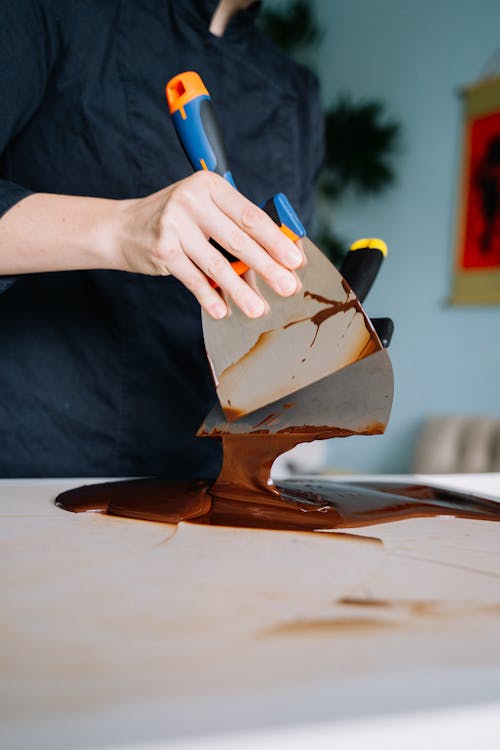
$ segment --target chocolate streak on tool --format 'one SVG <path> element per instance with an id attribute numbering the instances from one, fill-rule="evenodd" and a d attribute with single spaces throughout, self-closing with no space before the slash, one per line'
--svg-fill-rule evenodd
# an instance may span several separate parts
<path id="1" fill-rule="evenodd" d="M 309 348 L 314 347 L 319 331 L 320 327 L 326 320 L 339 313 L 344 313 L 352 309 L 361 309 L 358 301 L 354 298 L 348 299 L 344 302 L 328 299 L 324 296 L 307 291 L 305 291 L 303 297 L 309 297 L 318 302 L 329 306 L 319 311 L 312 316 L 293 321 L 283 327 L 286 329 L 303 322 L 309 321 L 316 326 L 316 331 Z M 371 344 L 370 351 L 376 351 L 376 346 L 371 339 L 367 343 L 367 345 Z M 367 346 L 361 350 L 359 358 L 362 356 L 367 356 Z M 343 284 L 344 288 L 349 296 L 350 290 Z"/>
<path id="2" fill-rule="evenodd" d="M 352 333 L 352 342 L 356 341 L 356 348 L 351 353 L 349 360 L 345 359 L 343 366 L 349 366 L 375 352 L 381 347 L 381 343 L 357 299 L 346 282 L 342 278 L 342 287 L 346 297 L 338 301 L 307 290 L 303 292 L 303 298 L 325 306 L 315 310 L 312 314 L 301 317 L 284 324 L 279 328 L 261 331 L 253 345 L 243 354 L 217 375 L 217 381 L 240 383 L 242 378 L 243 367 L 252 368 L 251 373 L 255 376 L 256 362 L 260 361 L 261 367 L 272 360 L 272 352 L 277 343 L 282 341 L 282 333 L 296 326 L 311 323 L 315 328 L 310 340 L 307 335 L 305 346 L 312 349 L 316 343 L 321 326 L 338 315 L 343 316 L 352 312 L 351 320 L 341 327 L 342 336 L 348 332 L 355 316 L 360 316 L 357 320 L 358 334 Z M 222 407 L 227 420 L 232 422 L 247 414 L 246 410 L 235 408 L 229 401 Z M 288 376 L 291 382 L 301 377 L 302 368 L 295 366 L 295 373 Z M 246 381 L 250 392 L 255 378 L 251 376 L 248 369 Z M 276 396 L 274 389 L 268 386 L 268 394 Z M 307 358 L 303 357 L 298 361 L 302 364 L 307 363 Z M 285 391 L 294 392 L 293 386 L 289 386 Z M 293 338 L 288 345 L 293 348 Z M 340 369 L 340 360 L 336 367 Z M 318 369 L 318 381 L 321 374 Z M 363 325 L 359 326 L 362 319 Z"/>

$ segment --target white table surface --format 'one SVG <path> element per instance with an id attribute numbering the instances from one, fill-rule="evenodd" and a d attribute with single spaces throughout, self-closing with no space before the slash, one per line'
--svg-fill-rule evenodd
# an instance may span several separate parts
<path id="1" fill-rule="evenodd" d="M 418 519 L 355 529 L 352 534 L 315 534 L 220 528 L 187 524 L 175 526 L 116 518 L 95 513 L 69 514 L 51 504 L 59 492 L 82 483 L 78 480 L 4 480 L 0 482 L 1 596 L 0 748 L 13 748 L 228 748 L 419 747 L 498 747 L 500 732 L 500 524 L 449 518 Z M 500 474 L 411 477 L 500 498 Z"/>

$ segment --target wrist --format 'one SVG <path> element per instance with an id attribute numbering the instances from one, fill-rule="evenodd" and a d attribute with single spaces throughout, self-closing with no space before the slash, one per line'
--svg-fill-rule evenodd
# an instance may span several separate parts
<path id="1" fill-rule="evenodd" d="M 88 237 L 87 251 L 90 255 L 90 266 L 96 268 L 110 270 L 124 270 L 123 255 L 121 251 L 123 243 L 126 205 L 133 201 L 123 200 L 101 199 L 99 207 L 94 213 L 93 230 Z"/>

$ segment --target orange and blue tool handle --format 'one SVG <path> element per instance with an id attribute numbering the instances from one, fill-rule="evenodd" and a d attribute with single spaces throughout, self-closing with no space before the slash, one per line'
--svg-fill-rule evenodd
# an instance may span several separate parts
<path id="1" fill-rule="evenodd" d="M 166 96 L 171 118 L 180 141 L 195 171 L 207 170 L 215 172 L 228 181 L 232 186 L 236 187 L 229 165 L 220 127 L 216 117 L 211 97 L 200 76 L 195 71 L 189 71 L 177 75 L 166 84 Z M 306 234 L 304 227 L 284 193 L 278 193 L 265 203 L 261 207 L 291 240 L 295 241 Z M 231 255 L 213 240 L 210 241 L 232 262 L 233 270 L 240 275 L 249 269 L 247 265 Z"/>
<path id="2" fill-rule="evenodd" d="M 176 76 L 169 81 L 166 87 L 166 96 L 172 121 L 180 141 L 195 171 L 204 170 L 215 172 L 223 177 L 235 187 L 234 179 L 229 169 L 227 156 L 221 134 L 221 130 L 216 118 L 212 100 L 200 76 L 192 70 Z"/>

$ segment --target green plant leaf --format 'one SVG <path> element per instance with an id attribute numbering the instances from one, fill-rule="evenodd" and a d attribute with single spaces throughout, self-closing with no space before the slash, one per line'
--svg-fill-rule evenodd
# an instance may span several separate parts
<path id="1" fill-rule="evenodd" d="M 398 123 L 388 118 L 383 103 L 376 101 L 365 101 L 355 105 L 349 96 L 345 95 L 339 97 L 336 103 L 327 110 L 325 118 L 325 174 L 322 181 L 327 195 L 338 194 L 349 185 L 364 193 L 377 193 L 390 185 L 395 180 L 395 173 L 390 159 L 399 148 L 401 127 Z"/>
<path id="2" fill-rule="evenodd" d="M 262 31 L 279 47 L 287 53 L 292 54 L 300 49 L 307 48 L 320 41 L 323 34 L 316 22 L 313 11 L 309 3 L 302 0 L 295 0 L 282 8 L 273 9 L 264 7 L 259 16 L 259 25 Z"/>

